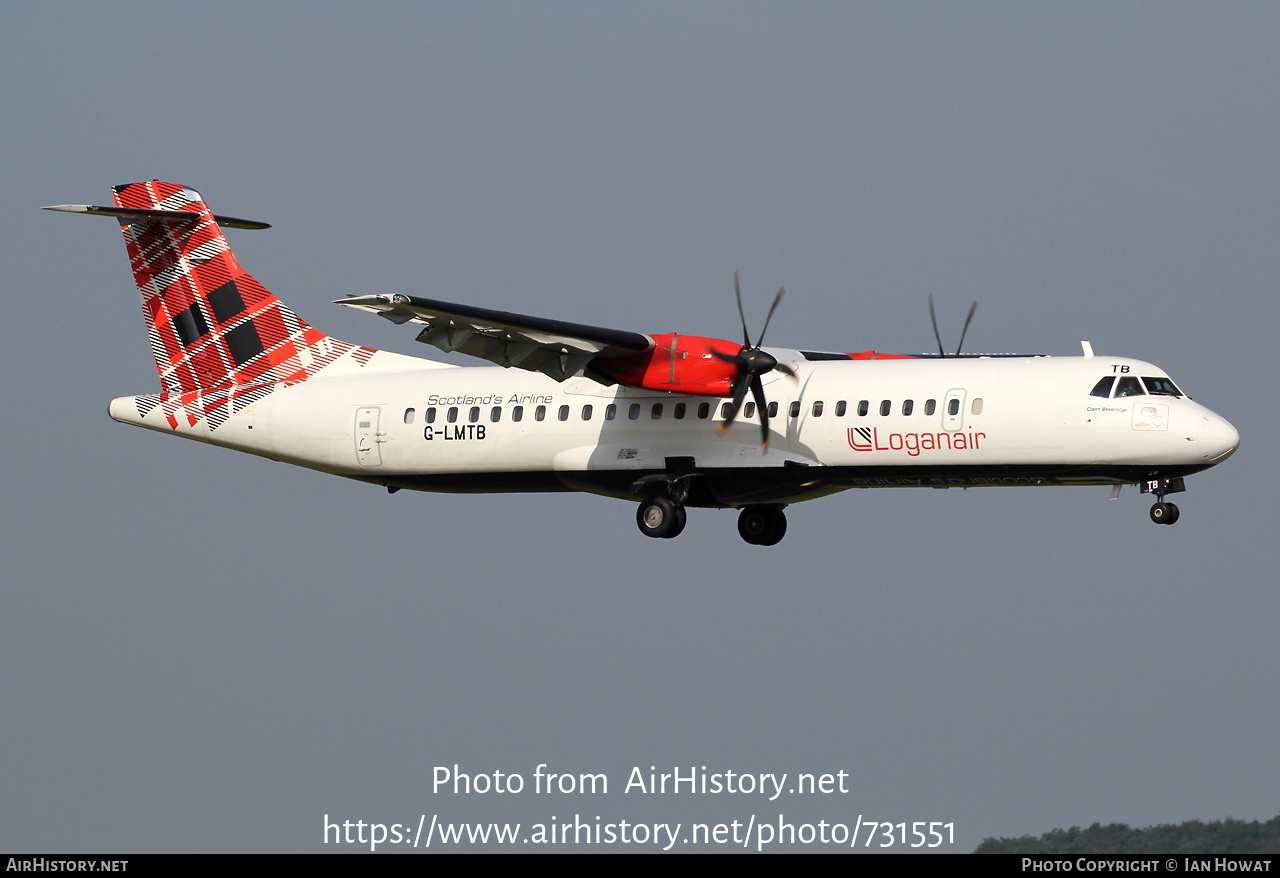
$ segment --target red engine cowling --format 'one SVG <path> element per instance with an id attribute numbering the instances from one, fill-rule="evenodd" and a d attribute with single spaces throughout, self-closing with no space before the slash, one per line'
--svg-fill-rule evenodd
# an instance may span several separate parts
<path id="1" fill-rule="evenodd" d="M 738 375 L 735 365 L 712 356 L 713 350 L 728 356 L 737 355 L 741 344 L 720 339 L 669 333 L 652 336 L 656 347 L 642 354 L 596 361 L 594 368 L 624 385 L 649 390 L 719 397 L 730 396 L 732 380 Z"/>

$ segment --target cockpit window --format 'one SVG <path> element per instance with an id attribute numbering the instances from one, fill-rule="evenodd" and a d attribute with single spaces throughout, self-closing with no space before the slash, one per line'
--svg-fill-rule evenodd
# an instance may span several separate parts
<path id="1" fill-rule="evenodd" d="M 1090 393 L 1091 396 L 1103 398 L 1105 399 L 1110 397 L 1112 387 L 1115 381 L 1115 376 L 1106 376 L 1099 381 L 1094 387 Z"/>
<path id="2" fill-rule="evenodd" d="M 1160 395 L 1183 396 L 1179 390 L 1168 378 L 1162 377 L 1143 377 L 1142 380 L 1149 394 Z"/>
<path id="3" fill-rule="evenodd" d="M 1115 398 L 1120 398 L 1141 395 L 1145 395 L 1145 393 L 1136 377 L 1126 376 L 1119 379 L 1115 394 Z"/>

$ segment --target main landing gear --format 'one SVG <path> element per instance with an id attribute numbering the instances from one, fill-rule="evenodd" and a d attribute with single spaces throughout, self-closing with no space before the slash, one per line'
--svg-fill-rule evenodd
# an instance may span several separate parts
<path id="1" fill-rule="evenodd" d="M 742 509 L 738 521 L 738 531 L 743 540 L 752 545 L 772 546 L 781 541 L 787 531 L 787 521 L 781 507 L 751 506 Z"/>
<path id="2" fill-rule="evenodd" d="M 685 507 L 664 496 L 655 496 L 641 502 L 637 511 L 637 524 L 641 532 L 648 537 L 669 539 L 678 536 L 686 526 L 687 514 Z M 738 530 L 743 540 L 752 545 L 771 546 L 781 541 L 787 531 L 787 519 L 780 506 L 751 506 L 741 509 L 738 520 Z"/>
<path id="3" fill-rule="evenodd" d="M 685 508 L 662 496 L 656 496 L 643 501 L 637 511 L 637 523 L 641 532 L 647 536 L 654 538 L 674 538 L 682 532 L 686 524 L 687 516 Z"/>

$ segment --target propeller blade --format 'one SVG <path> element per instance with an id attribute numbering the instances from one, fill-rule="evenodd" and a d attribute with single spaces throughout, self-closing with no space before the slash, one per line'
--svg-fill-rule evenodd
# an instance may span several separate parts
<path id="1" fill-rule="evenodd" d="M 785 293 L 785 289 L 783 286 L 778 292 L 768 313 L 765 323 L 755 347 L 759 348 L 762 343 L 764 335 L 767 329 L 773 315 L 779 303 L 782 299 Z"/>
<path id="2" fill-rule="evenodd" d="M 734 274 L 735 294 L 736 298 L 744 335 L 743 347 L 749 347 L 749 335 L 746 324 L 744 311 L 740 291 L 739 276 L 736 270 Z"/>
<path id="3" fill-rule="evenodd" d="M 928 298 L 929 311 L 933 328 L 940 352 L 940 357 L 945 357 L 945 352 L 941 341 L 937 323 L 932 294 Z"/>
<path id="4" fill-rule="evenodd" d="M 751 390 L 757 407 L 760 413 L 762 434 L 762 454 L 767 454 L 769 442 L 769 418 L 767 402 L 764 394 L 762 382 L 759 375 L 753 375 L 751 383 Z"/>
<path id="5" fill-rule="evenodd" d="M 733 396 L 729 412 L 723 424 L 717 426 L 717 434 L 722 435 L 731 425 L 736 418 L 751 383 L 751 374 L 744 372 L 736 379 L 732 386 Z"/>
<path id="6" fill-rule="evenodd" d="M 962 348 L 965 335 L 976 310 L 978 304 L 976 299 L 972 304 L 965 322 L 960 339 L 960 343 L 957 348 L 956 354 L 958 357 Z"/>
<path id="7" fill-rule="evenodd" d="M 775 357 L 760 348 L 775 311 L 785 294 L 785 288 L 780 288 L 773 301 L 755 346 L 751 346 L 741 294 L 739 275 L 735 270 L 734 275 L 735 294 L 744 335 L 743 345 L 736 355 L 728 355 L 708 346 L 707 350 L 715 358 L 722 362 L 734 364 L 737 368 L 737 375 L 731 385 L 732 399 L 723 422 L 717 426 L 717 435 L 723 435 L 734 422 L 749 390 L 752 394 L 756 405 L 760 410 L 762 434 L 762 453 L 767 453 L 769 441 L 769 422 L 768 403 L 764 393 L 761 377 L 776 368 L 793 379 L 797 379 L 797 370 L 789 364 L 779 363 Z"/>

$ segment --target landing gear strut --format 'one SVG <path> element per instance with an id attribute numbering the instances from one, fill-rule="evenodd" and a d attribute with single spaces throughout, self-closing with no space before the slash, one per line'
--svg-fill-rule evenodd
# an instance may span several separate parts
<path id="1" fill-rule="evenodd" d="M 785 535 L 787 527 L 786 517 L 781 507 L 757 506 L 749 506 L 742 509 L 738 521 L 738 531 L 743 540 L 752 545 L 772 546 L 780 542 Z"/>
<path id="2" fill-rule="evenodd" d="M 659 496 L 647 499 L 640 504 L 637 513 L 637 523 L 641 532 L 647 536 L 654 538 L 674 538 L 680 534 L 684 528 L 687 520 L 687 514 L 684 506 L 676 504 L 666 497 Z"/>

